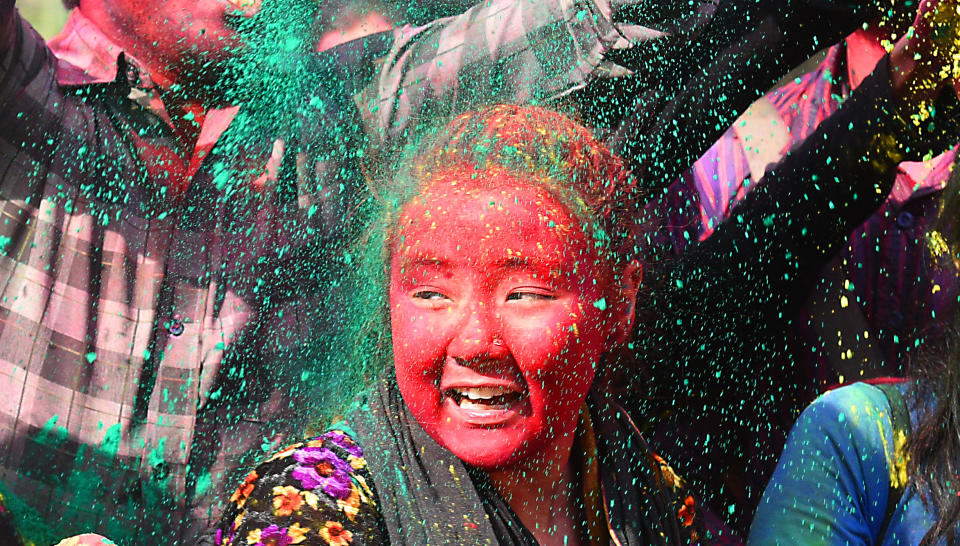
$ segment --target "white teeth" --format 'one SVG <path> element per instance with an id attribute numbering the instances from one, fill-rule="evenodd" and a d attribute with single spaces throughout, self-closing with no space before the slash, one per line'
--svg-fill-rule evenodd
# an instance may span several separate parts
<path id="1" fill-rule="evenodd" d="M 498 387 L 485 387 L 459 388 L 455 390 L 463 397 L 473 400 L 487 400 L 513 391 L 508 391 L 506 388 L 497 386 Z"/>
<path id="2" fill-rule="evenodd" d="M 446 393 L 460 408 L 481 411 L 505 411 L 522 399 L 523 393 L 508 386 L 485 386 L 483 387 L 459 387 L 448 389 Z"/>
<path id="3" fill-rule="evenodd" d="M 467 399 L 462 399 L 459 404 L 460 409 L 476 410 L 481 411 L 502 410 L 506 409 L 507 405 L 493 405 L 477 403 L 471 401 Z"/>

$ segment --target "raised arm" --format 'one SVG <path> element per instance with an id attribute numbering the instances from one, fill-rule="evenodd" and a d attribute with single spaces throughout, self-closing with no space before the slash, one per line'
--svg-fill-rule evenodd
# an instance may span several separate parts
<path id="1" fill-rule="evenodd" d="M 405 140 L 408 131 L 424 120 L 443 119 L 476 105 L 494 102 L 541 102 L 565 95 L 596 77 L 625 75 L 627 71 L 604 58 L 611 49 L 630 47 L 631 43 L 663 36 L 660 31 L 638 27 L 613 25 L 609 6 L 605 1 L 583 0 L 494 0 L 482 2 L 461 15 L 439 20 L 419 28 L 405 27 L 396 31 L 394 46 L 386 58 L 378 78 L 364 92 L 368 130 L 382 143 L 394 145 Z"/>
<path id="2" fill-rule="evenodd" d="M 401 28 L 376 80 L 363 92 L 367 130 L 389 151 L 403 145 L 417 124 L 430 119 L 442 119 L 478 104 L 508 102 L 564 103 L 583 113 L 583 118 L 608 134 L 610 142 L 645 174 L 644 183 L 668 183 L 700 154 L 743 108 L 782 74 L 807 57 L 816 48 L 836 40 L 876 13 L 872 2 L 801 2 L 741 0 L 689 2 L 624 0 L 493 0 L 481 3 L 460 16 L 443 19 L 421 28 Z"/>
<path id="3" fill-rule="evenodd" d="M 766 325 L 781 325 L 794 316 L 827 259 L 845 242 L 851 230 L 875 211 L 892 187 L 899 162 L 920 159 L 929 153 L 938 153 L 955 144 L 960 136 L 960 106 L 950 78 L 951 50 L 934 48 L 918 30 L 914 38 L 904 38 L 832 116 L 796 150 L 786 156 L 730 214 L 730 219 L 718 228 L 715 234 L 686 254 L 657 295 L 660 310 L 678 311 L 679 315 L 665 320 L 684 322 L 692 338 L 704 341 L 730 336 L 713 348 L 720 352 L 732 340 L 752 337 L 753 332 L 767 333 Z M 957 35 L 956 20 L 949 27 L 927 32 L 927 36 Z M 925 60 L 916 64 L 913 57 Z"/>
<path id="4" fill-rule="evenodd" d="M 612 128 L 609 142 L 613 149 L 629 160 L 634 171 L 649 189 L 665 188 L 714 143 L 739 114 L 789 70 L 803 62 L 815 51 L 839 40 L 864 22 L 880 15 L 877 5 L 870 1 L 718 0 L 715 6 L 689 17 L 688 32 L 673 35 L 670 39 L 646 43 L 625 52 L 612 52 L 618 61 L 637 72 L 638 77 L 598 83 L 602 92 L 613 89 L 620 101 L 601 96 L 599 101 L 588 88 L 586 104 L 614 104 L 613 111 L 605 107 L 599 116 Z M 612 0 L 623 4 L 617 19 L 637 20 L 633 16 L 638 10 L 633 0 Z M 648 13 L 657 14 L 654 2 L 641 2 Z"/>
<path id="5" fill-rule="evenodd" d="M 61 87 L 57 80 L 57 60 L 38 33 L 19 15 L 12 0 L 0 0 L 0 172 L 8 173 L 22 172 L 22 176 L 4 176 L 0 189 L 0 200 L 24 201 L 28 196 L 36 197 L 27 201 L 24 210 L 38 206 L 39 198 L 58 196 L 66 201 L 75 198 L 75 191 L 82 190 L 86 196 L 108 203 L 147 198 L 131 193 L 140 191 L 147 172 L 136 158 L 132 145 L 113 121 L 113 108 L 123 109 L 129 89 L 121 90 L 108 84 L 78 88 Z M 63 177 L 59 187 L 44 187 L 42 182 L 52 180 L 51 175 Z"/>
<path id="6" fill-rule="evenodd" d="M 56 135 L 61 116 L 53 105 L 59 103 L 56 81 L 56 60 L 42 39 L 30 25 L 23 20 L 16 9 L 14 0 L 0 0 L 0 144 L 6 148 L 0 155 L 7 160 L 21 151 L 38 156 L 51 152 L 52 148 L 48 141 L 35 136 L 41 134 Z"/>

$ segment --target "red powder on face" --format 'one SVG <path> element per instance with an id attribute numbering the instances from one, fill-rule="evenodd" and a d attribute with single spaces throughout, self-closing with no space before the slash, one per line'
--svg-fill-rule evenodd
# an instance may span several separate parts
<path id="1" fill-rule="evenodd" d="M 406 204 L 392 239 L 390 288 L 391 322 L 397 380 L 404 400 L 420 424 L 439 443 L 470 464 L 488 469 L 506 466 L 540 452 L 574 430 L 581 405 L 592 382 L 595 366 L 607 346 L 613 322 L 603 300 L 610 266 L 596 254 L 591 240 L 564 206 L 538 186 L 503 173 L 488 173 L 487 177 L 454 179 L 446 177 L 424 189 L 422 196 Z"/>

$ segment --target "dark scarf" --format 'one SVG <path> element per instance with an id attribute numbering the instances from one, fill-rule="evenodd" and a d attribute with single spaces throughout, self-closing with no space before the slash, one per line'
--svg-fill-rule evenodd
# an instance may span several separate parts
<path id="1" fill-rule="evenodd" d="M 365 452 L 379 501 L 379 509 L 392 544 L 462 544 L 537 545 L 536 541 L 509 506 L 486 481 L 482 472 L 470 469 L 452 453 L 437 444 L 419 425 L 406 407 L 392 378 L 385 378 L 371 394 L 366 405 L 350 414 L 348 420 Z M 659 476 L 651 451 L 623 410 L 593 392 L 589 402 L 591 418 L 594 427 L 603 497 L 610 528 L 621 545 L 685 544 L 690 541 L 681 531 L 677 514 L 671 500 L 675 495 Z"/>

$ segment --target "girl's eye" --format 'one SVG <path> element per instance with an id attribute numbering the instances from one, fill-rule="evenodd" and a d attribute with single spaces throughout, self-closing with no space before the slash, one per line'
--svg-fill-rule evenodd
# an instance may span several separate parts
<path id="1" fill-rule="evenodd" d="M 543 291 L 523 290 L 517 290 L 508 294 L 506 298 L 507 301 L 545 301 L 558 299 L 555 295 Z"/>
<path id="2" fill-rule="evenodd" d="M 422 290 L 414 293 L 413 298 L 432 301 L 440 301 L 445 300 L 450 298 L 439 292 L 430 290 Z"/>

